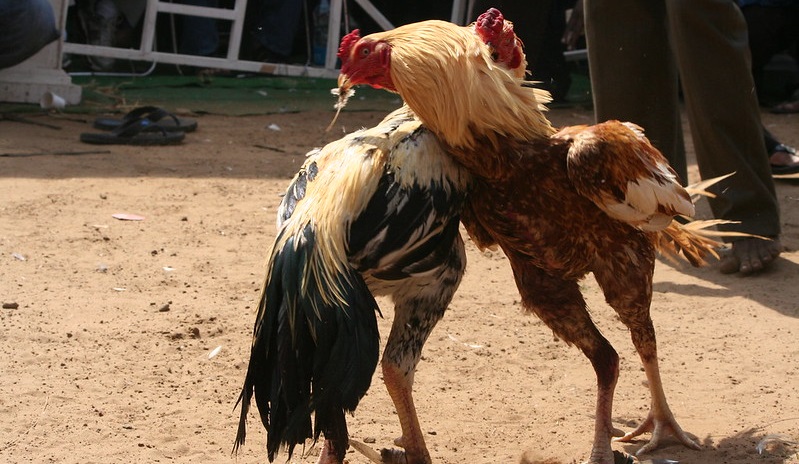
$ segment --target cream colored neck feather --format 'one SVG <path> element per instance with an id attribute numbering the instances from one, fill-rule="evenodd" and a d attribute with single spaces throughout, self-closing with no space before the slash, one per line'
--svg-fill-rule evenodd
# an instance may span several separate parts
<path id="1" fill-rule="evenodd" d="M 472 149 L 488 141 L 496 146 L 500 138 L 507 137 L 519 140 L 533 140 L 548 137 L 555 131 L 542 112 L 547 109 L 542 105 L 550 100 L 545 91 L 521 86 L 522 81 L 492 61 L 488 47 L 480 41 L 470 29 L 441 21 L 425 21 L 376 34 L 391 44 L 391 76 L 398 92 L 423 123 L 453 148 Z"/>

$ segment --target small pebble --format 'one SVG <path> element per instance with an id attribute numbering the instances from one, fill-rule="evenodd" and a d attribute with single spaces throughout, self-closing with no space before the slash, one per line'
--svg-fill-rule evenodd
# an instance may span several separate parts
<path id="1" fill-rule="evenodd" d="M 2 308 L 5 309 L 18 309 L 19 305 L 17 302 L 7 302 L 2 304 Z"/>

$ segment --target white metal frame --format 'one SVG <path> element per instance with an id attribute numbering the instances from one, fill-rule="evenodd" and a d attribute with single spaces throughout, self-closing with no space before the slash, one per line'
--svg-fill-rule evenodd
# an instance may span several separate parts
<path id="1" fill-rule="evenodd" d="M 322 68 L 241 60 L 238 57 L 243 29 L 247 0 L 236 0 L 234 9 L 204 7 L 172 3 L 158 0 L 147 0 L 140 46 L 138 49 L 132 49 L 65 42 L 62 50 L 67 53 L 170 64 L 212 68 L 281 75 L 304 75 L 312 77 L 332 77 L 332 71 Z M 223 58 L 198 56 L 154 50 L 156 17 L 158 13 L 185 14 L 231 21 L 232 25 L 227 56 Z"/>
<path id="2" fill-rule="evenodd" d="M 336 64 L 344 0 L 330 0 L 330 10 L 328 28 L 328 36 L 324 67 L 250 61 L 238 59 L 246 9 L 247 0 L 235 0 L 234 9 L 204 7 L 172 3 L 161 0 L 147 0 L 140 46 L 138 49 L 130 49 L 92 45 L 68 42 L 63 43 L 63 52 L 81 55 L 88 55 L 171 64 L 281 75 L 336 78 Z M 158 13 L 185 14 L 196 16 L 232 21 L 228 52 L 225 58 L 206 57 L 159 51 L 154 50 L 156 17 Z M 393 29 L 394 25 L 368 0 L 355 0 L 355 2 L 385 30 Z M 453 0 L 452 22 L 464 24 L 468 0 Z"/>

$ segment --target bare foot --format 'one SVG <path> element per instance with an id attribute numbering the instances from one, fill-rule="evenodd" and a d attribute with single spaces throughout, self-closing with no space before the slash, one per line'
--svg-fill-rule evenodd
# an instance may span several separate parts
<path id="1" fill-rule="evenodd" d="M 733 242 L 730 252 L 722 258 L 719 268 L 720 272 L 727 274 L 732 274 L 738 272 L 742 275 L 748 275 L 759 272 L 767 268 L 780 254 L 782 247 L 779 238 L 775 237 L 770 240 L 766 240 L 755 238 L 747 238 Z"/>

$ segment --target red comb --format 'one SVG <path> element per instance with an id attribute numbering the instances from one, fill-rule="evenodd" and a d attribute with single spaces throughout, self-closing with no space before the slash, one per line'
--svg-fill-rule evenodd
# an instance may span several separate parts
<path id="1" fill-rule="evenodd" d="M 495 40 L 502 33 L 504 26 L 504 16 L 497 8 L 491 8 L 477 18 L 475 30 L 484 42 L 489 42 Z"/>
<path id="2" fill-rule="evenodd" d="M 341 41 L 337 56 L 341 60 L 342 64 L 346 64 L 349 60 L 350 55 L 350 51 L 353 45 L 361 38 L 359 33 L 359 29 L 356 29 L 344 36 Z"/>
<path id="3" fill-rule="evenodd" d="M 494 54 L 494 61 L 504 64 L 510 69 L 514 69 L 521 65 L 523 60 L 523 54 L 522 49 L 523 45 L 516 35 L 512 23 L 505 20 L 501 12 L 495 8 L 491 8 L 479 16 L 475 24 L 475 32 L 482 41 L 491 47 Z"/>

